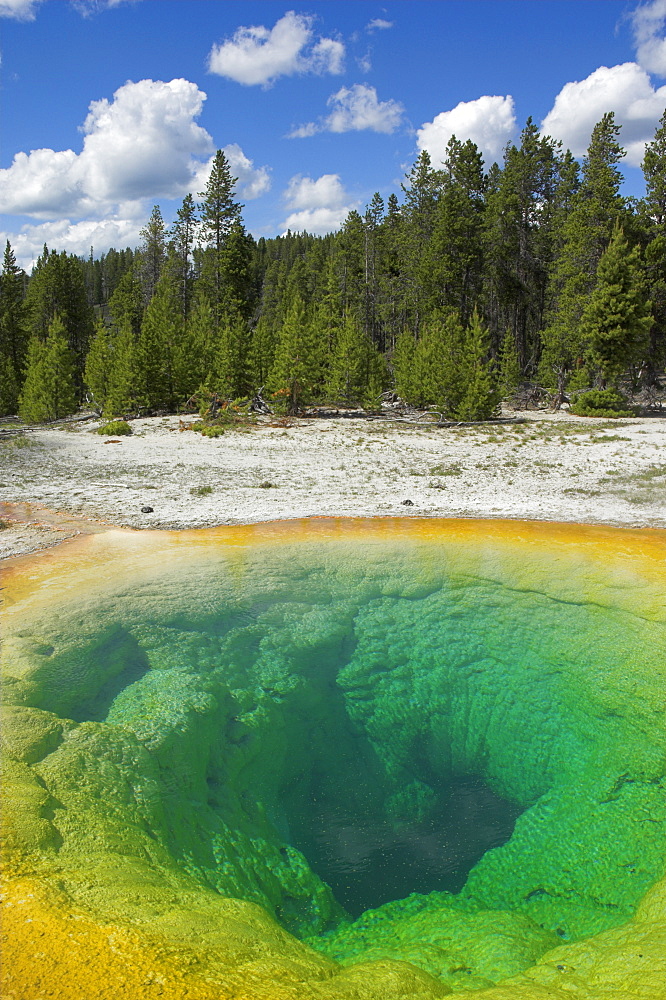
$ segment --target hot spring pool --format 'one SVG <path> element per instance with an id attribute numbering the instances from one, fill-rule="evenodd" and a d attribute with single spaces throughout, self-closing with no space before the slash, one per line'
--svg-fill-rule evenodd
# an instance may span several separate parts
<path id="1" fill-rule="evenodd" d="M 490 998 L 641 996 L 666 996 L 659 921 L 664 895 L 664 676 L 666 672 L 666 534 L 657 532 L 496 521 L 409 520 L 309 521 L 177 533 L 115 531 L 83 538 L 8 565 L 4 579 L 5 805 L 8 848 L 8 924 L 16 954 L 7 997 L 108 997 L 267 998 L 432 998 L 459 991 Z"/>

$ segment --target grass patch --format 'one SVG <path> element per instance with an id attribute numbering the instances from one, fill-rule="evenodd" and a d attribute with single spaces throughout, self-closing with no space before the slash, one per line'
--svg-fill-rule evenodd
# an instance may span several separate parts
<path id="1" fill-rule="evenodd" d="M 640 472 L 626 475 L 622 477 L 621 482 L 626 483 L 652 483 L 654 480 L 666 477 L 666 465 L 656 465 L 648 467 Z"/>
<path id="2" fill-rule="evenodd" d="M 37 447 L 38 443 L 32 438 L 23 434 L 20 434 L 3 439 L 0 439 L 0 443 L 4 449 L 9 451 L 27 448 Z"/>
<path id="3" fill-rule="evenodd" d="M 458 476 L 463 474 L 463 470 L 459 463 L 455 463 L 450 465 L 444 465 L 442 464 L 431 467 L 429 471 L 431 475 L 448 476 Z"/>
<path id="4" fill-rule="evenodd" d="M 595 444 L 605 442 L 615 442 L 619 441 L 626 442 L 631 442 L 631 438 L 620 435 L 598 435 L 590 437 L 590 443 Z"/>
<path id="5" fill-rule="evenodd" d="M 201 497 L 209 495 L 213 492 L 213 487 L 209 485 L 200 485 L 202 486 L 193 487 L 189 490 L 191 495 Z"/>

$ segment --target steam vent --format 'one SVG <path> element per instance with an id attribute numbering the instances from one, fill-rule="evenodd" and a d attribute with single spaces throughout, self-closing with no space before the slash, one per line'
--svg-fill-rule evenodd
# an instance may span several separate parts
<path id="1" fill-rule="evenodd" d="M 6 845 L 5 995 L 9 1000 L 153 998 L 197 1000 L 429 1000 L 457 992 L 490 1000 L 666 998 L 664 914 L 664 701 L 666 665 L 666 533 L 516 522 L 399 520 L 309 521 L 169 533 L 109 530 L 9 563 L 4 574 L 4 802 Z"/>

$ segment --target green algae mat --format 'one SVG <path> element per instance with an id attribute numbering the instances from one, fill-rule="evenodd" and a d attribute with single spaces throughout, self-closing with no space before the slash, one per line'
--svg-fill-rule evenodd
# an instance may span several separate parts
<path id="1" fill-rule="evenodd" d="M 5 873 L 5 997 L 11 1000 L 106 997 L 277 1000 L 427 1000 L 457 992 L 485 998 L 666 998 L 664 814 L 666 627 L 666 533 L 518 522 L 396 519 L 307 521 L 181 532 L 108 531 L 7 563 L 3 577 L 3 786 Z"/>

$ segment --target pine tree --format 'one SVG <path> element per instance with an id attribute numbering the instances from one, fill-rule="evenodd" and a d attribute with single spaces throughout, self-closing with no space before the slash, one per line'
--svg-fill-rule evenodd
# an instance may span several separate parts
<path id="1" fill-rule="evenodd" d="M 327 396 L 335 402 L 341 402 L 348 406 L 359 404 L 376 407 L 383 387 L 382 382 L 382 359 L 371 339 L 352 314 L 348 313 L 338 333 L 334 349 L 332 353 L 325 391 Z"/>
<path id="2" fill-rule="evenodd" d="M 647 290 L 653 305 L 654 322 L 651 333 L 648 361 L 648 377 L 654 380 L 656 370 L 666 365 L 666 110 L 657 127 L 653 141 L 647 144 L 643 164 L 646 192 L 645 198 L 641 206 L 641 215 Z"/>
<path id="3" fill-rule="evenodd" d="M 111 333 L 101 317 L 96 322 L 95 332 L 86 359 L 84 374 L 84 381 L 92 396 L 92 404 L 100 410 L 104 409 L 109 389 L 109 382 L 113 359 L 112 340 Z"/>
<path id="4" fill-rule="evenodd" d="M 500 400 L 493 373 L 490 356 L 490 337 L 487 328 L 483 325 L 476 310 L 473 315 L 465 337 L 465 385 L 462 397 L 454 412 L 456 418 L 463 421 L 489 420 L 498 414 Z"/>
<path id="5" fill-rule="evenodd" d="M 212 392 L 213 387 L 215 363 L 215 348 L 214 339 L 215 333 L 213 312 L 204 289 L 196 289 L 193 303 L 182 334 L 175 347 L 174 364 L 177 396 L 185 402 L 201 388 L 205 388 Z"/>
<path id="6" fill-rule="evenodd" d="M 425 257 L 435 225 L 437 210 L 444 183 L 443 171 L 433 169 L 428 152 L 424 150 L 420 154 L 414 166 L 406 178 L 408 183 L 401 185 L 406 197 L 401 212 L 405 225 L 399 228 L 403 281 L 402 286 L 404 301 L 403 306 L 407 320 L 413 331 L 417 332 L 422 319 L 427 313 L 429 306 L 424 289 L 424 278 L 427 282 L 427 267 Z"/>
<path id="7" fill-rule="evenodd" d="M 122 276 L 109 300 L 109 312 L 116 328 L 121 329 L 128 321 L 135 336 L 138 337 L 140 331 L 144 308 L 143 303 L 143 293 L 141 284 L 132 267 Z"/>
<path id="8" fill-rule="evenodd" d="M 234 226 L 241 221 L 241 210 L 243 206 L 234 200 L 234 195 L 237 178 L 232 177 L 228 162 L 223 151 L 219 149 L 214 157 L 205 191 L 199 193 L 203 200 L 199 206 L 201 222 L 201 236 L 203 243 L 203 251 L 200 257 L 200 274 L 210 299 L 217 326 L 221 321 L 223 312 L 225 264 L 224 251 Z"/>
<path id="9" fill-rule="evenodd" d="M 146 308 L 135 352 L 135 361 L 137 380 L 137 399 L 140 407 L 149 411 L 174 409 L 177 401 L 175 358 L 177 345 L 182 335 L 182 321 L 178 307 L 177 291 L 169 275 L 165 273 L 159 281 L 152 299 Z"/>
<path id="10" fill-rule="evenodd" d="M 402 400 L 416 405 L 415 400 L 419 398 L 420 388 L 418 374 L 415 368 L 416 338 L 411 329 L 405 328 L 398 336 L 391 357 L 391 362 L 395 391 Z"/>
<path id="11" fill-rule="evenodd" d="M 498 385 L 502 398 L 506 399 L 512 396 L 521 383 L 522 373 L 519 353 L 516 346 L 514 335 L 511 329 L 507 329 L 503 338 L 499 364 L 499 376 Z"/>
<path id="12" fill-rule="evenodd" d="M 220 263 L 222 291 L 221 316 L 228 316 L 233 323 L 237 315 L 249 319 L 253 311 L 255 299 L 252 270 L 252 261 L 254 242 L 251 236 L 247 234 L 240 219 L 233 222 L 221 252 Z"/>
<path id="13" fill-rule="evenodd" d="M 481 294 L 484 256 L 483 234 L 485 202 L 484 198 L 485 186 L 482 158 L 475 144 L 469 140 L 463 144 L 453 136 L 447 146 L 447 157 L 444 165 L 442 191 L 436 206 L 432 234 L 424 251 L 419 278 L 428 309 L 432 311 L 451 307 L 457 310 L 462 322 L 466 322 Z"/>
<path id="14" fill-rule="evenodd" d="M 248 354 L 248 379 L 253 389 L 258 393 L 265 386 L 274 361 L 277 338 L 267 318 L 262 316 L 257 323 L 252 332 Z"/>
<path id="15" fill-rule="evenodd" d="M 220 397 L 233 400 L 245 396 L 249 388 L 248 369 L 248 343 L 249 339 L 247 325 L 240 314 L 226 316 L 219 331 L 217 348 L 214 361 L 214 388 Z"/>
<path id="16" fill-rule="evenodd" d="M 268 387 L 277 406 L 283 406 L 286 412 L 291 415 L 298 413 L 302 406 L 311 400 L 313 387 L 317 383 L 319 374 L 317 363 L 318 359 L 304 303 L 300 295 L 295 292 L 280 331 L 273 365 L 269 378 Z"/>
<path id="17" fill-rule="evenodd" d="M 169 246 L 170 252 L 168 265 L 171 269 L 178 288 L 178 296 L 180 304 L 181 313 L 184 319 L 188 318 L 193 290 L 194 275 L 193 268 L 193 253 L 198 225 L 196 207 L 192 195 L 188 193 L 184 199 L 181 207 L 177 212 L 176 219 L 170 231 L 171 240 Z"/>
<path id="18" fill-rule="evenodd" d="M 383 345 L 383 332 L 381 328 L 379 312 L 380 290 L 379 282 L 382 252 L 383 234 L 382 225 L 385 209 L 384 202 L 379 192 L 375 192 L 363 218 L 364 236 L 364 282 L 365 286 L 364 307 L 364 330 L 378 347 Z"/>
<path id="19" fill-rule="evenodd" d="M 630 364 L 641 361 L 647 354 L 649 329 L 652 325 L 651 302 L 647 301 L 638 248 L 630 249 L 622 230 L 616 226 L 611 241 L 598 266 L 596 285 L 582 315 L 581 326 L 589 366 L 597 368 L 600 374 L 600 388 L 616 387 L 620 376 Z"/>
<path id="20" fill-rule="evenodd" d="M 138 383 L 136 337 L 131 324 L 130 318 L 126 316 L 113 340 L 112 351 L 104 409 L 104 416 L 108 418 L 127 416 L 138 411 L 137 389 Z"/>
<path id="21" fill-rule="evenodd" d="M 620 193 L 621 174 L 616 164 L 626 155 L 617 140 L 620 129 L 615 123 L 613 114 L 609 113 L 595 126 L 584 162 L 581 185 L 571 199 L 571 209 L 563 222 L 559 254 L 549 292 L 553 305 L 550 320 L 543 334 L 543 351 L 540 374 L 543 383 L 557 388 L 558 400 L 562 399 L 566 385 L 577 368 L 582 368 L 584 361 L 584 348 L 581 321 L 585 306 L 594 287 L 597 267 L 610 240 L 615 224 L 627 218 L 627 206 Z"/>
<path id="22" fill-rule="evenodd" d="M 4 254 L 2 272 L 0 279 L 0 415 L 15 413 L 17 408 L 19 388 L 23 379 L 27 348 L 27 319 L 23 302 L 24 296 L 24 273 L 18 266 L 9 241 L 7 241 Z"/>
<path id="23" fill-rule="evenodd" d="M 493 343 L 498 349 L 507 326 L 511 329 L 522 367 L 529 368 L 535 365 L 540 350 L 540 336 L 547 304 L 547 289 L 552 276 L 555 248 L 554 222 L 560 162 L 557 144 L 549 137 L 542 136 L 530 117 L 522 131 L 520 146 L 510 145 L 506 148 L 503 169 L 497 176 L 494 189 L 489 189 L 486 217 L 487 284 L 485 310 L 490 323 Z"/>
<path id="24" fill-rule="evenodd" d="M 55 420 L 70 414 L 76 409 L 75 373 L 73 354 L 68 346 L 65 326 L 59 316 L 55 316 L 49 327 L 45 342 L 35 335 L 31 340 L 28 352 L 26 376 L 19 399 L 19 414 L 26 422 L 35 423 Z"/>
<path id="25" fill-rule="evenodd" d="M 357 210 L 352 210 L 348 215 L 337 239 L 337 259 L 338 275 L 337 275 L 341 309 L 346 313 L 350 311 L 360 315 L 364 314 L 365 296 L 365 236 L 363 220 Z"/>
<path id="26" fill-rule="evenodd" d="M 167 258 L 167 236 L 166 229 L 159 206 L 154 205 L 148 224 L 140 231 L 142 242 L 139 248 L 139 274 L 143 291 L 143 301 L 146 305 L 154 294 Z"/>
<path id="27" fill-rule="evenodd" d="M 89 343 L 94 327 L 94 312 L 89 304 L 85 286 L 84 263 L 77 257 L 63 252 L 57 253 L 45 247 L 43 253 L 37 261 L 28 286 L 25 303 L 30 333 L 46 341 L 50 326 L 57 314 L 65 328 L 68 345 L 73 352 L 77 382 L 79 387 Z"/>

